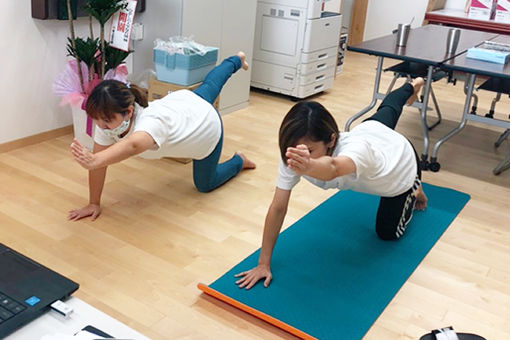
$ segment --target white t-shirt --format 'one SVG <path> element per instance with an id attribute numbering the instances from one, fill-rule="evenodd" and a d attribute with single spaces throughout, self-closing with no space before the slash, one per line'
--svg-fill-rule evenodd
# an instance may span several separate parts
<path id="1" fill-rule="evenodd" d="M 353 160 L 356 166 L 356 172 L 327 181 L 318 180 L 307 176 L 302 176 L 313 184 L 324 189 L 337 188 L 341 190 L 350 190 L 388 197 L 398 196 L 411 188 L 417 175 L 417 165 L 414 151 L 410 143 L 405 137 L 377 121 L 369 120 L 358 125 L 349 132 L 344 132 L 339 135 L 339 139 L 331 157 L 346 156 Z M 300 176 L 290 169 L 280 160 L 277 187 L 286 190 L 290 190 L 300 181 Z"/>
<path id="2" fill-rule="evenodd" d="M 154 140 L 157 146 L 138 155 L 144 158 L 155 159 L 166 157 L 172 157 L 191 158 L 199 160 L 208 156 L 215 148 L 221 136 L 221 120 L 214 107 L 209 103 L 191 91 L 187 90 L 180 90 L 171 93 L 160 99 L 149 103 L 148 108 L 143 108 L 135 103 L 134 122 L 128 134 L 121 138 L 112 138 L 105 134 L 102 129 L 96 126 L 94 138 L 95 142 L 101 145 L 111 145 L 137 131 L 143 131 L 149 134 Z"/>

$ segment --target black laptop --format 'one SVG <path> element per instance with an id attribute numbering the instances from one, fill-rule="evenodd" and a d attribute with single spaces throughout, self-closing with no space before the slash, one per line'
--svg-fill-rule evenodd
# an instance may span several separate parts
<path id="1" fill-rule="evenodd" d="M 0 243 L 0 339 L 14 331 L 25 324 L 35 319 L 49 309 L 51 304 L 58 300 L 64 300 L 80 287 L 78 284 L 63 276 L 22 255 L 10 248 Z"/>

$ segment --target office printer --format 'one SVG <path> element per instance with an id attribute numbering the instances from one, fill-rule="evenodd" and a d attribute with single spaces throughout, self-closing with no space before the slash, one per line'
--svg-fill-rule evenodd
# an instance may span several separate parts
<path id="1" fill-rule="evenodd" d="M 324 12 L 324 0 L 258 0 L 257 7 L 253 62 L 251 86 L 291 96 L 297 98 L 304 98 L 332 87 L 338 53 L 342 17 L 340 13 Z"/>

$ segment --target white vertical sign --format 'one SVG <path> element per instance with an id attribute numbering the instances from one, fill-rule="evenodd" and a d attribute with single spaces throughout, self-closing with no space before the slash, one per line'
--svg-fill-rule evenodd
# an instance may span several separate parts
<path id="1" fill-rule="evenodd" d="M 137 0 L 127 0 L 127 4 L 126 8 L 121 10 L 117 12 L 112 16 L 111 23 L 110 37 L 109 42 L 111 46 L 124 51 L 129 51 L 129 46 L 131 33 L 133 25 L 135 13 L 137 2 Z"/>

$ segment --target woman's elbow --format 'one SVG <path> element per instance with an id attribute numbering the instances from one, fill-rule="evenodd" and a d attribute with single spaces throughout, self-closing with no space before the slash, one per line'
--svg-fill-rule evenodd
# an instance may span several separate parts
<path id="1" fill-rule="evenodd" d="M 128 151 L 129 155 L 132 156 L 139 154 L 147 150 L 149 148 L 143 143 L 135 140 L 130 143 Z"/>
<path id="2" fill-rule="evenodd" d="M 270 211 L 271 211 L 273 215 L 278 216 L 285 216 L 287 212 L 287 206 L 282 204 L 277 204 L 273 203 L 270 207 Z"/>
<path id="3" fill-rule="evenodd" d="M 356 172 L 356 166 L 353 161 L 349 158 L 345 157 L 341 158 L 338 158 L 333 160 L 332 164 L 333 172 L 333 177 L 332 179 L 339 177 L 344 176 L 348 174 Z"/>

